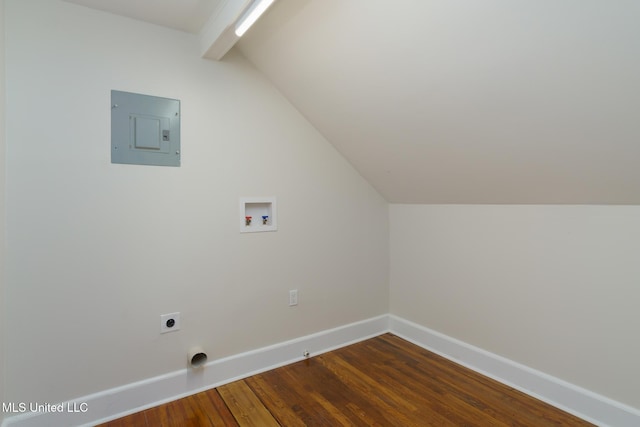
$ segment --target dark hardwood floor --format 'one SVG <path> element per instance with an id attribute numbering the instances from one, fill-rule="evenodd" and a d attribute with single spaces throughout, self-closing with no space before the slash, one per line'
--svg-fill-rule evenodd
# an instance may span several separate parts
<path id="1" fill-rule="evenodd" d="M 590 424 L 500 383 L 469 370 L 391 334 L 386 334 L 296 363 L 260 374 L 104 424 L 100 427 L 223 426 L 403 426 L 590 426 Z"/>

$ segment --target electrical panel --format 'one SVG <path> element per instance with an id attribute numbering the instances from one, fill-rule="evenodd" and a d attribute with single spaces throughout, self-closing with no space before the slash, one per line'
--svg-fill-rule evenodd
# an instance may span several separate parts
<path id="1" fill-rule="evenodd" d="M 111 95 L 111 163 L 168 166 L 180 166 L 180 100 L 171 99 L 112 90 Z"/>

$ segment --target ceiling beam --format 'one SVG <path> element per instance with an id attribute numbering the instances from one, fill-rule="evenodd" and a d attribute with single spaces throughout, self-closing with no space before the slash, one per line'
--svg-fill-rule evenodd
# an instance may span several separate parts
<path id="1" fill-rule="evenodd" d="M 226 0 L 222 5 L 211 17 L 200 32 L 200 38 L 201 56 L 208 59 L 219 60 L 228 52 L 239 39 L 235 32 L 235 25 L 237 21 L 252 3 L 252 0 Z"/>

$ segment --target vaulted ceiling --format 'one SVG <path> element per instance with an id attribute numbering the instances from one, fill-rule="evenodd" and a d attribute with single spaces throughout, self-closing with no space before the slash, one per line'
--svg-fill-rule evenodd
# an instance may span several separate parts
<path id="1" fill-rule="evenodd" d="M 278 0 L 236 46 L 356 168 L 388 201 L 397 203 L 602 204 L 640 204 L 640 1 L 630 0 Z M 209 7 L 212 14 L 230 0 L 192 1 L 193 9 Z M 99 0 L 72 0 L 77 3 L 113 3 Z M 184 29 L 194 32 L 202 22 Z M 133 6 L 142 0 L 120 1 Z"/>
<path id="2" fill-rule="evenodd" d="M 69 2 L 144 21 L 192 33 L 198 33 L 203 27 L 211 15 L 215 13 L 226 0 L 64 0 Z"/>

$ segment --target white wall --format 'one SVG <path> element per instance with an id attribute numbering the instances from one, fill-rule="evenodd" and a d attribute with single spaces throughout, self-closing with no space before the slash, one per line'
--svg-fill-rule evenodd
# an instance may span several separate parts
<path id="1" fill-rule="evenodd" d="M 640 203 L 640 168 L 636 167 L 640 152 L 637 107 L 640 103 L 640 57 L 638 53 L 640 2 L 633 0 L 406 0 L 402 1 L 334 0 L 281 0 L 275 3 L 258 26 L 238 43 L 242 51 L 391 203 L 549 203 L 601 204 Z"/>
<path id="2" fill-rule="evenodd" d="M 199 59 L 197 36 L 169 30 L 58 1 L 42 0 L 7 0 L 7 181 L 8 213 L 6 381 L 8 401 L 57 402 L 184 368 L 187 349 L 194 344 L 203 344 L 212 360 L 388 312 L 388 205 L 305 119 L 242 56 L 232 53 L 220 64 Z M 182 108 L 182 166 L 178 168 L 110 164 L 110 90 L 114 89 L 180 99 Z M 277 196 L 279 229 L 276 233 L 238 233 L 238 199 L 242 196 Z M 159 336 L 159 315 L 175 311 L 182 312 L 182 331 Z M 299 288 L 299 307 L 288 308 L 288 289 Z"/>
<path id="3" fill-rule="evenodd" d="M 390 205 L 390 297 L 391 313 L 636 408 L 640 408 L 640 342 L 638 338 L 640 319 L 640 286 L 640 206 L 524 206 Z"/>
<path id="4" fill-rule="evenodd" d="M 5 222 L 6 217 L 5 200 L 5 104 L 5 69 L 4 48 L 5 44 L 4 29 L 4 0 L 0 0 L 0 402 L 4 402 L 4 386 L 5 382 L 4 369 L 4 335 L 5 313 L 5 256 L 6 241 Z M 3 419 L 5 414 L 0 411 L 0 423 Z"/>

